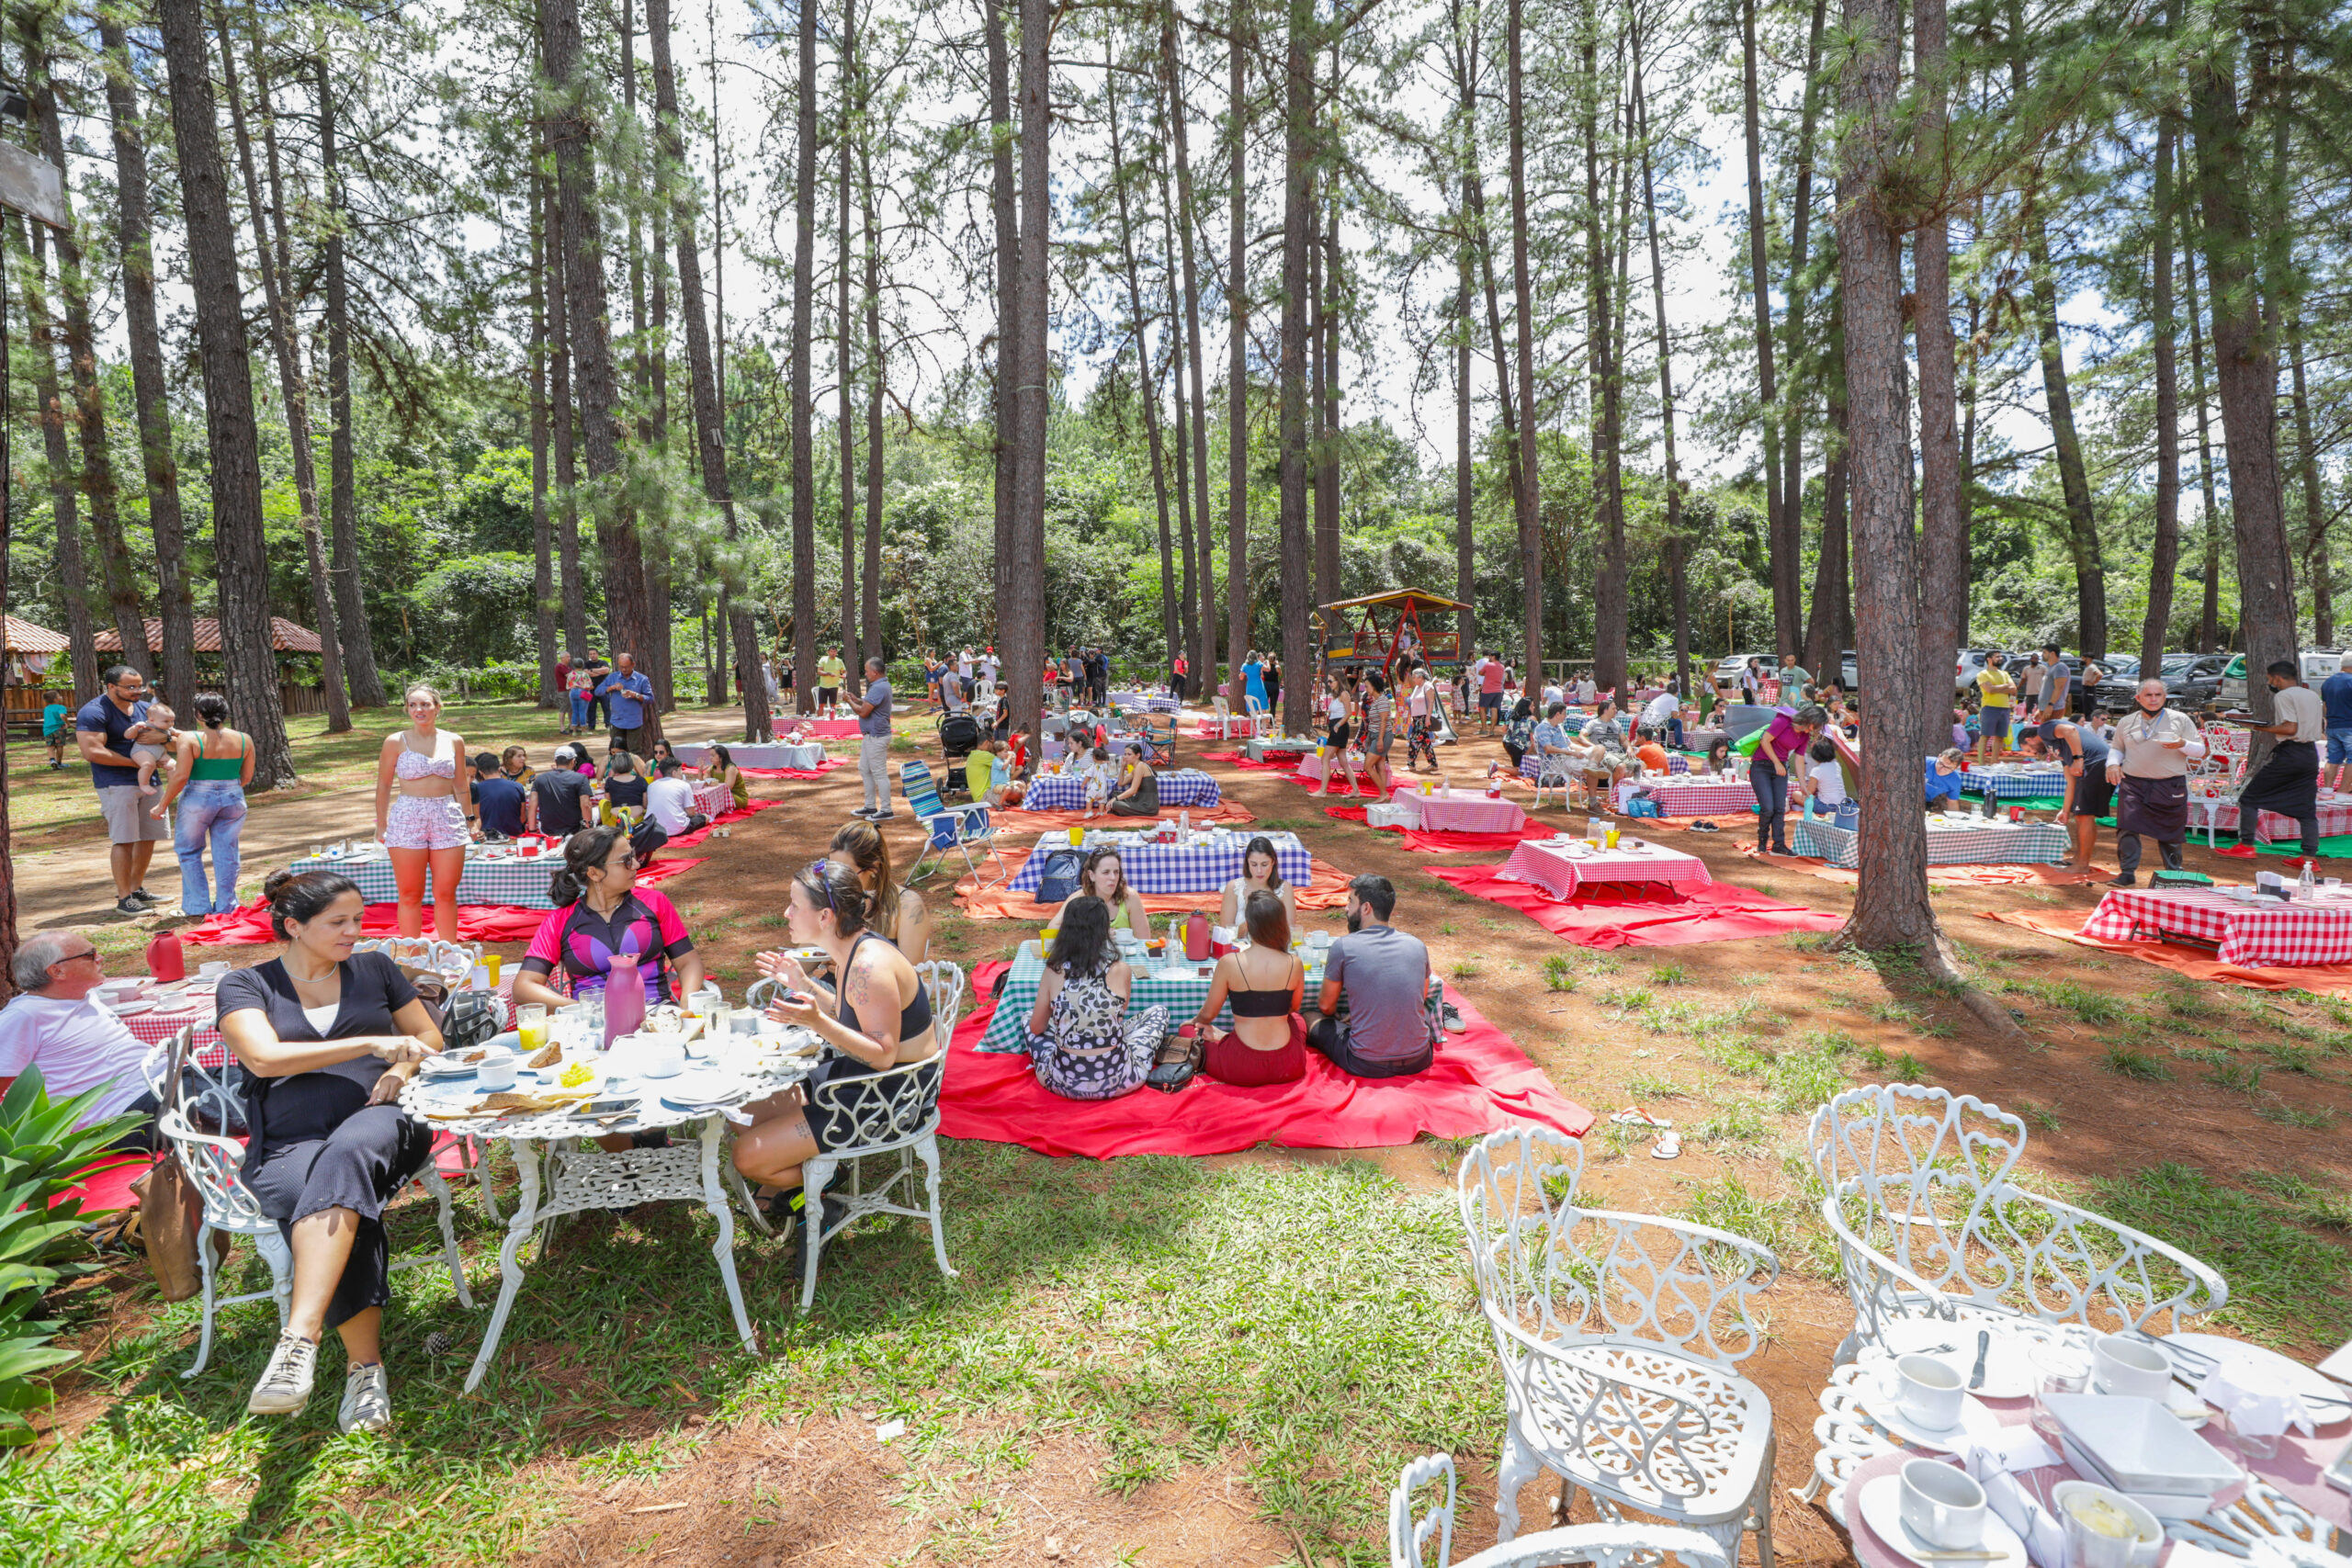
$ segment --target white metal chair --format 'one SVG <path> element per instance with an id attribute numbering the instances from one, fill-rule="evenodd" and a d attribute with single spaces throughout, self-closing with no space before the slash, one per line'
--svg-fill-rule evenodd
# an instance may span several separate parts
<path id="1" fill-rule="evenodd" d="M 847 1143 L 811 1158 L 803 1165 L 804 1190 L 839 1202 L 844 1212 L 831 1225 L 824 1223 L 822 1206 L 811 1201 L 803 1223 L 808 1224 L 800 1308 L 805 1314 L 813 1303 L 820 1251 L 824 1243 L 862 1219 L 881 1213 L 929 1220 L 936 1263 L 944 1277 L 958 1277 L 945 1256 L 939 1184 L 939 1101 L 947 1054 L 944 1044 L 931 1057 L 875 1074 L 839 1077 L 820 1085 L 811 1097 L 812 1107 L 830 1113 L 835 1129 L 846 1129 Z M 869 1158 L 882 1160 L 886 1170 L 877 1183 L 867 1188 L 865 1163 Z M 827 1191 L 834 1172 L 846 1163 L 850 1168 L 846 1190 Z M 923 1165 L 922 1190 L 916 1191 L 916 1159 Z"/>
<path id="2" fill-rule="evenodd" d="M 1732 1233 L 1663 1217 L 1577 1207 L 1583 1153 L 1579 1142 L 1545 1128 L 1525 1127 L 1491 1134 L 1464 1157 L 1456 1185 L 1483 1309 L 1495 1337 L 1506 1395 L 1506 1431 L 1498 1480 L 1498 1541 L 1517 1536 L 1519 1490 L 1544 1470 L 1562 1476 L 1561 1517 L 1566 1517 L 1580 1488 L 1610 1522 L 1630 1507 L 1701 1531 L 1735 1562 L 1742 1532 L 1756 1531 L 1760 1568 L 1772 1568 L 1770 1517 L 1774 1439 L 1770 1398 L 1734 1367 L 1762 1346 L 1762 1333 L 1748 1315 L 1747 1298 L 1777 1279 L 1779 1263 L 1768 1247 Z"/>
<path id="3" fill-rule="evenodd" d="M 1547 792 L 1557 791 L 1560 805 L 1566 806 L 1575 773 L 1574 760 L 1565 754 L 1545 754 L 1539 751 L 1532 754 L 1536 758 L 1536 784 L 1534 807 L 1540 809 L 1544 806 Z"/>
<path id="4" fill-rule="evenodd" d="M 965 972 L 952 961 L 930 960 L 913 966 L 931 997 L 934 1034 L 944 1053 L 959 1015 L 967 986 Z"/>
<path id="5" fill-rule="evenodd" d="M 1814 1168 L 1826 1188 L 1822 1213 L 1837 1245 L 1857 1321 L 1836 1358 L 1841 1365 L 1901 1319 L 2020 1318 L 2145 1333 L 2167 1313 L 2171 1330 L 2226 1304 L 2229 1288 L 2219 1272 L 2174 1247 L 2101 1215 L 2017 1186 L 2010 1178 L 2028 1141 L 2023 1120 L 1977 1098 L 1928 1086 L 1896 1083 L 1846 1090 L 1816 1110 L 1807 1134 Z"/>
<path id="6" fill-rule="evenodd" d="M 1561 1564 L 1590 1562 L 1598 1568 L 1649 1568 L 1671 1554 L 1686 1568 L 1736 1568 L 1721 1545 L 1695 1530 L 1642 1523 L 1617 1522 L 1564 1526 L 1513 1539 L 1455 1562 L 1451 1556 L 1457 1481 L 1452 1456 L 1439 1452 L 1408 1464 L 1389 1502 L 1390 1568 L 1552 1568 Z M 1427 1511 L 1415 1517 L 1416 1494 L 1442 1479 L 1442 1503 L 1432 1495 Z"/>

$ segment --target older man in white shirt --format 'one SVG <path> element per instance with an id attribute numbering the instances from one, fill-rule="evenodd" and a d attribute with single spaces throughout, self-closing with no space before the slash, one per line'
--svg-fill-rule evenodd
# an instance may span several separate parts
<path id="1" fill-rule="evenodd" d="M 144 1043 L 91 996 L 106 976 L 95 945 L 77 931 L 43 931 L 28 937 L 17 949 L 10 972 L 19 993 L 0 1010 L 0 1095 L 29 1068 L 38 1069 L 47 1095 L 60 1100 L 94 1089 L 102 1090 L 76 1123 L 86 1126 L 128 1112 L 142 1117 L 142 1128 L 122 1142 L 126 1147 L 152 1148 L 153 1118 L 160 1105 L 149 1084 L 160 1068 L 164 1046 Z"/>

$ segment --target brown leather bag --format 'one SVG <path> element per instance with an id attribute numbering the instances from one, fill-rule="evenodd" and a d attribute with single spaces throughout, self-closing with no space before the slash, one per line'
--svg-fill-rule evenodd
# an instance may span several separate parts
<path id="1" fill-rule="evenodd" d="M 130 1186 L 139 1200 L 139 1228 L 149 1266 L 165 1302 L 178 1302 L 198 1294 L 202 1285 L 196 1238 L 202 1220 L 201 1197 L 173 1146 L 157 1134 L 160 1151 L 151 1170 Z M 158 1112 L 183 1109 L 178 1089 L 186 1059 L 185 1044 L 171 1059 L 167 1078 L 169 1099 Z"/>

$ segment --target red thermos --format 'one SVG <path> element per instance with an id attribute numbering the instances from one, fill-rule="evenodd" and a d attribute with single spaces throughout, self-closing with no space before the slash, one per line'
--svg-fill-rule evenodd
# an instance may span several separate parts
<path id="1" fill-rule="evenodd" d="M 178 982 L 185 978 L 186 973 L 183 943 L 175 931 L 166 930 L 159 932 L 151 939 L 145 949 L 145 957 L 151 975 L 159 981 Z"/>
<path id="2" fill-rule="evenodd" d="M 1210 956 L 1212 922 L 1204 914 L 1196 909 L 1187 917 L 1184 927 L 1184 950 L 1187 961 L 1199 962 Z"/>

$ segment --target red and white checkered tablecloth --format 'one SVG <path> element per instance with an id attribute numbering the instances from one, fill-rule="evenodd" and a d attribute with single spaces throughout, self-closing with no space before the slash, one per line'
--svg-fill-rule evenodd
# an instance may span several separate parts
<path id="1" fill-rule="evenodd" d="M 1415 816 L 1423 829 L 1500 834 L 1518 832 L 1526 823 L 1524 809 L 1509 799 L 1488 797 L 1483 791 L 1448 790 L 1423 796 L 1415 784 L 1398 784 L 1393 792 L 1391 802 Z"/>
<path id="2" fill-rule="evenodd" d="M 2352 832 L 2352 798 L 2322 799 L 2317 806 L 2318 829 L 2323 838 Z M 2256 827 L 2256 837 L 2265 842 L 2297 840 L 2301 829 L 2293 818 L 2267 809 L 2261 812 Z M 2211 826 L 2224 833 L 2233 833 L 2239 823 L 2240 810 L 2233 801 L 2222 801 L 2211 807 Z M 2204 799 L 2192 794 L 2189 803 L 2192 831 L 2206 826 L 2209 813 Z"/>
<path id="3" fill-rule="evenodd" d="M 1753 786 L 1747 782 L 1712 783 L 1666 781 L 1637 786 L 1628 782 L 1618 786 L 1619 811 L 1624 811 L 1634 787 L 1647 787 L 1659 805 L 1663 815 L 1669 818 L 1693 818 L 1716 815 L 1753 814 L 1756 803 Z"/>
<path id="4" fill-rule="evenodd" d="M 199 1005 L 183 1012 L 140 1011 L 119 1020 L 133 1035 L 144 1043 L 154 1045 L 171 1040 L 183 1026 L 195 1025 L 191 1044 L 198 1063 L 209 1070 L 220 1068 L 225 1059 L 225 1048 L 214 1021 L 214 1001 L 208 996 Z M 509 1016 L 506 987 L 511 987 L 514 966 L 504 965 L 498 1005 L 503 1024 Z"/>
<path id="5" fill-rule="evenodd" d="M 1695 856 L 1646 843 L 1637 849 L 1623 845 L 1613 851 L 1591 851 L 1575 855 L 1560 845 L 1521 841 L 1494 874 L 1495 879 L 1527 883 L 1563 899 L 1572 897 L 1581 885 L 1598 882 L 1663 882 L 1670 884 L 1703 884 L 1713 881 L 1705 864 Z"/>
<path id="6" fill-rule="evenodd" d="M 2117 889 L 2108 892 L 2080 933 L 2105 941 L 2136 941 L 2156 936 L 2182 937 L 2216 945 L 2221 962 L 2245 966 L 2323 964 L 2352 962 L 2352 898 L 2289 903 L 2265 897 L 2242 904 L 2218 889 Z"/>

